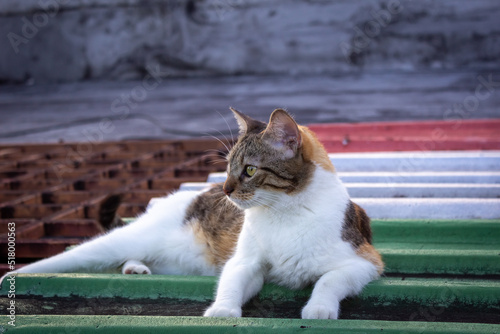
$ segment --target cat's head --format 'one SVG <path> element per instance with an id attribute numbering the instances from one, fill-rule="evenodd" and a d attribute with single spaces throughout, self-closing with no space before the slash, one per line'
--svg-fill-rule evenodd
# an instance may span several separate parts
<path id="1" fill-rule="evenodd" d="M 320 166 L 333 172 L 333 167 L 323 147 L 312 133 L 305 127 L 297 125 L 294 119 L 283 109 L 277 109 L 272 113 L 268 124 L 253 119 L 236 110 L 231 108 L 239 125 L 240 131 L 240 137 L 228 155 L 227 179 L 223 189 L 227 196 L 242 209 L 246 209 L 257 206 L 270 206 L 281 198 L 283 194 L 292 195 L 302 191 L 309 183 L 316 167 Z"/>

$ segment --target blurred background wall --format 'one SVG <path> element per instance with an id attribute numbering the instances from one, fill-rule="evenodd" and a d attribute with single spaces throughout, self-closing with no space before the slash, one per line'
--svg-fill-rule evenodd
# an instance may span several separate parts
<path id="1" fill-rule="evenodd" d="M 306 75 L 396 71 L 408 72 L 443 71 L 487 71 L 500 68 L 500 2 L 495 0 L 443 0 L 439 1 L 395 0 L 336 1 L 308 0 L 279 1 L 245 0 L 1 0 L 0 8 L 0 84 L 33 84 L 75 82 L 90 80 L 108 81 L 141 79 L 157 64 L 172 77 L 244 75 Z"/>

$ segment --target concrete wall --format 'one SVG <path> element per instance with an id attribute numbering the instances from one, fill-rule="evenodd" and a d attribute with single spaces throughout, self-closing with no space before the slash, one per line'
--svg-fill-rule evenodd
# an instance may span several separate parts
<path id="1" fill-rule="evenodd" d="M 290 74 L 294 75 L 351 73 L 361 71 L 386 71 L 487 70 L 500 68 L 500 2 L 493 0 L 450 0 L 434 1 L 416 0 L 316 1 L 294 0 L 290 1 L 240 0 L 209 0 L 201 1 L 159 0 L 1 0 L 0 8 L 0 83 L 30 83 L 71 82 L 85 80 L 122 80 L 143 78 L 148 68 L 159 63 L 169 76 L 229 75 L 244 74 L 261 75 Z"/>

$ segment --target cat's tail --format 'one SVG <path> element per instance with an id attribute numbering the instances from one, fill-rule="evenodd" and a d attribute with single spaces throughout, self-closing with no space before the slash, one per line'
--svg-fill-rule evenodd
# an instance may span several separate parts
<path id="1" fill-rule="evenodd" d="M 109 231 L 117 227 L 124 226 L 126 224 L 117 213 L 119 207 L 121 203 L 123 198 L 122 194 L 113 194 L 108 196 L 101 202 L 99 207 L 97 219 L 103 230 L 104 231 Z"/>

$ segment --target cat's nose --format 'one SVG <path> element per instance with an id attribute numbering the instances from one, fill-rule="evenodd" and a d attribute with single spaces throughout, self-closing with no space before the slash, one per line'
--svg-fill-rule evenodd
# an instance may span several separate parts
<path id="1" fill-rule="evenodd" d="M 231 186 L 227 185 L 227 183 L 225 183 L 223 187 L 223 190 L 225 194 L 229 197 L 230 196 L 233 191 L 234 193 L 234 188 Z"/>

